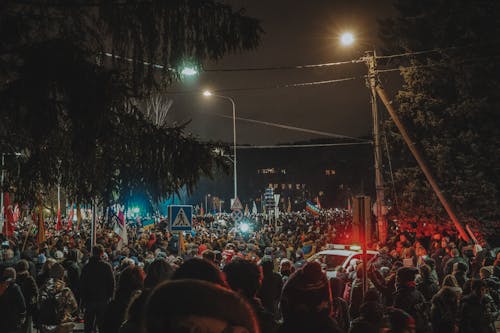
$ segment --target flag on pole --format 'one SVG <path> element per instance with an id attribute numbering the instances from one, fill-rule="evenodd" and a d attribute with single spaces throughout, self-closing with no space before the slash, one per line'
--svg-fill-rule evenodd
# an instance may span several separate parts
<path id="1" fill-rule="evenodd" d="M 288 203 L 287 212 L 290 213 L 292 212 L 291 201 L 290 197 L 288 197 Z"/>
<path id="2" fill-rule="evenodd" d="M 57 218 L 56 231 L 60 231 L 62 228 L 61 211 L 60 207 L 59 206 L 57 213 Z"/>
<path id="3" fill-rule="evenodd" d="M 16 204 L 14 208 L 13 216 L 14 220 L 14 224 L 18 222 L 19 220 L 20 214 L 20 210 L 18 204 Z"/>
<path id="4" fill-rule="evenodd" d="M 68 231 L 71 230 L 73 221 L 74 213 L 74 203 L 71 203 L 67 220 L 67 229 Z"/>
<path id="5" fill-rule="evenodd" d="M 200 211 L 200 216 L 204 216 L 205 214 L 203 206 L 201 206 Z"/>
<path id="6" fill-rule="evenodd" d="M 128 244 L 128 238 L 126 224 L 124 212 L 120 209 L 117 216 L 116 217 L 114 225 L 114 232 L 118 235 L 119 239 L 119 241 L 117 245 L 117 249 L 119 250 L 124 247 L 123 246 Z"/>
<path id="7" fill-rule="evenodd" d="M 76 209 L 77 219 L 77 224 L 76 229 L 79 230 L 79 227 L 82 219 L 82 215 L 80 205 L 81 204 L 77 203 Z"/>
<path id="8" fill-rule="evenodd" d="M 249 216 L 250 214 L 248 204 L 245 205 L 244 214 L 245 216 Z"/>
<path id="9" fill-rule="evenodd" d="M 13 236 L 15 227 L 14 224 L 14 219 L 13 208 L 10 202 L 10 197 L 8 192 L 4 192 L 4 212 L 1 213 L 6 217 L 6 221 L 4 221 L 3 230 L 2 229 L 3 234 L 7 237 L 9 237 Z"/>
<path id="10" fill-rule="evenodd" d="M 38 208 L 38 216 L 36 217 L 37 223 L 37 241 L 38 245 L 39 245 L 45 241 L 45 228 L 43 216 L 43 208 L 41 204 L 40 205 Z"/>
<path id="11" fill-rule="evenodd" d="M 320 210 L 322 208 L 320 203 L 319 196 L 317 196 L 316 199 L 316 205 Z"/>
<path id="12" fill-rule="evenodd" d="M 255 201 L 253 201 L 252 212 L 253 215 L 259 214 L 258 213 L 257 207 Z"/>
<path id="13" fill-rule="evenodd" d="M 306 206 L 306 210 L 312 214 L 315 215 L 319 215 L 320 213 L 320 209 L 316 206 L 310 202 L 308 201 L 307 200 Z"/>

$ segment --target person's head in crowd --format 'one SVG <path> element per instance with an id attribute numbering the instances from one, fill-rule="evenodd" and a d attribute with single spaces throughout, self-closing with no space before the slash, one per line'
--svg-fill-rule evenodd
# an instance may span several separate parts
<path id="1" fill-rule="evenodd" d="M 492 269 L 489 267 L 482 267 L 479 272 L 480 278 L 482 280 L 490 278 L 492 275 Z"/>
<path id="2" fill-rule="evenodd" d="M 52 258 L 48 258 L 44 263 L 42 266 L 40 273 L 43 274 L 49 274 L 49 272 L 51 268 L 57 262 L 56 260 Z"/>
<path id="3" fill-rule="evenodd" d="M 448 274 L 450 275 L 446 275 L 442 283 L 442 287 L 447 287 L 458 288 L 460 287 L 456 278 L 454 275 Z"/>
<path id="4" fill-rule="evenodd" d="M 460 256 L 460 251 L 456 248 L 452 248 L 450 252 L 451 257 L 456 258 Z"/>
<path id="5" fill-rule="evenodd" d="M 98 244 L 94 246 L 93 245 L 92 251 L 92 255 L 93 257 L 101 259 L 103 257 L 104 253 L 104 247 L 102 245 Z"/>
<path id="6" fill-rule="evenodd" d="M 274 267 L 274 263 L 271 257 L 267 255 L 266 254 L 260 262 L 260 266 L 262 267 L 262 271 L 263 275 L 264 278 L 272 276 Z"/>
<path id="7" fill-rule="evenodd" d="M 375 289 L 373 288 L 371 288 L 367 290 L 363 298 L 363 302 L 371 302 L 378 303 L 381 301 L 381 297 L 379 292 Z"/>
<path id="8" fill-rule="evenodd" d="M 156 259 L 148 266 L 147 273 L 144 282 L 145 289 L 146 288 L 152 289 L 153 288 L 162 282 L 168 280 L 172 277 L 173 273 L 173 269 L 167 261 L 163 259 Z"/>
<path id="9" fill-rule="evenodd" d="M 360 316 L 365 320 L 369 322 L 373 325 L 379 325 L 383 322 L 384 314 L 384 306 L 376 301 L 366 301 L 361 305 L 360 310 Z"/>
<path id="10" fill-rule="evenodd" d="M 29 273 L 29 264 L 27 260 L 23 259 L 21 259 L 15 266 L 15 267 L 17 274 L 22 274 Z"/>
<path id="11" fill-rule="evenodd" d="M 129 266 L 122 271 L 119 276 L 116 294 L 116 298 L 123 297 L 127 299 L 136 291 L 142 289 L 144 285 L 144 271 L 140 268 L 136 266 Z"/>
<path id="12" fill-rule="evenodd" d="M 15 281 L 16 279 L 16 271 L 15 269 L 11 267 L 8 267 L 4 269 L 4 270 L 1 277 L 1 281 L 0 282 L 9 281 Z"/>
<path id="13" fill-rule="evenodd" d="M 424 260 L 425 264 L 429 266 L 432 272 L 435 268 L 436 263 L 434 259 L 430 257 L 426 257 Z"/>
<path id="14" fill-rule="evenodd" d="M 291 261 L 289 259 L 283 258 L 280 262 L 280 274 L 283 276 L 288 276 L 292 274 L 293 272 L 293 265 Z"/>
<path id="15" fill-rule="evenodd" d="M 261 284 L 261 273 L 257 265 L 251 261 L 239 259 L 241 260 L 235 260 L 224 266 L 223 270 L 228 284 L 230 288 L 248 299 L 253 299 L 255 296 Z"/>
<path id="16" fill-rule="evenodd" d="M 431 279 L 431 275 L 432 271 L 430 267 L 431 266 L 426 265 L 422 265 L 419 270 L 420 272 L 420 274 L 423 280 L 427 280 Z"/>
<path id="17" fill-rule="evenodd" d="M 292 274 L 285 284 L 283 288 L 281 300 L 282 311 L 285 322 L 296 320 L 304 316 L 308 317 L 321 316 L 329 316 L 332 310 L 331 305 L 331 295 L 328 280 L 323 272 L 319 263 L 315 262 L 308 262 L 303 267 Z"/>
<path id="18" fill-rule="evenodd" d="M 54 253 L 54 260 L 55 258 L 58 262 L 62 262 L 64 259 L 64 253 L 62 251 L 58 250 Z"/>
<path id="19" fill-rule="evenodd" d="M 9 261 L 13 260 L 14 256 L 14 251 L 12 249 L 8 248 L 3 251 L 3 259 L 5 262 L 9 262 Z"/>
<path id="20" fill-rule="evenodd" d="M 410 287 L 415 286 L 415 278 L 418 272 L 419 271 L 415 268 L 411 267 L 402 267 L 398 269 L 396 276 L 396 283 L 398 287 Z"/>
<path id="21" fill-rule="evenodd" d="M 468 268 L 466 264 L 462 262 L 457 262 L 453 264 L 453 273 L 467 273 Z"/>
<path id="22" fill-rule="evenodd" d="M 487 289 L 487 285 L 485 281 L 478 279 L 472 279 L 471 286 L 471 293 L 479 297 L 483 297 L 485 294 Z"/>
<path id="23" fill-rule="evenodd" d="M 74 262 L 78 262 L 78 251 L 75 249 L 70 249 L 67 255 L 67 259 L 70 260 Z"/>
<path id="24" fill-rule="evenodd" d="M 469 295 L 472 291 L 472 279 L 469 279 L 464 283 L 462 295 L 464 296 Z"/>
<path id="25" fill-rule="evenodd" d="M 404 311 L 400 309 L 390 307 L 392 308 L 388 308 L 386 312 L 389 326 L 389 332 L 394 333 L 415 333 L 416 329 L 415 320 L 409 314 Z"/>
<path id="26" fill-rule="evenodd" d="M 334 277 L 330 279 L 329 280 L 331 292 L 333 298 L 342 297 L 343 297 L 343 292 L 345 287 L 344 285 L 344 281 L 338 277 Z"/>
<path id="27" fill-rule="evenodd" d="M 181 264 L 179 268 L 174 272 L 173 276 L 173 280 L 187 279 L 191 279 L 202 280 L 217 284 L 224 286 L 226 285 L 218 268 L 211 262 L 203 259 L 197 258 L 192 258 Z"/>
<path id="28" fill-rule="evenodd" d="M 228 289 L 215 284 L 199 280 L 179 280 L 165 282 L 154 289 L 146 305 L 145 314 L 145 333 L 167 332 L 172 333 L 198 332 L 215 333 L 225 332 L 240 333 L 259 333 L 259 327 L 254 313 L 250 305 L 236 293 Z"/>
<path id="29" fill-rule="evenodd" d="M 397 272 L 402 266 L 403 268 L 403 262 L 399 260 L 396 261 L 392 264 L 391 269 L 392 272 Z"/>
<path id="30" fill-rule="evenodd" d="M 49 271 L 49 277 L 56 280 L 62 280 L 64 279 L 65 271 L 64 267 L 59 263 L 54 263 L 51 267 Z"/>
<path id="31" fill-rule="evenodd" d="M 202 258 L 213 263 L 217 262 L 214 260 L 216 260 L 214 251 L 210 250 L 211 249 L 207 249 L 202 252 Z"/>

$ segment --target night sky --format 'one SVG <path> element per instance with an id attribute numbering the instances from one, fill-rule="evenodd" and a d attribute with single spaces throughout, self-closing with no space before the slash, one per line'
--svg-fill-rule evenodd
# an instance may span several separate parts
<path id="1" fill-rule="evenodd" d="M 191 120 L 188 129 L 201 139 L 218 140 L 232 142 L 232 120 L 220 117 L 216 114 L 231 115 L 231 102 L 220 99 L 203 97 L 197 93 L 205 89 L 218 90 L 218 94 L 232 97 L 235 101 L 237 116 L 356 137 L 371 135 L 371 121 L 369 95 L 363 78 L 358 78 L 367 72 L 363 63 L 318 69 L 284 70 L 277 71 L 205 72 L 196 77 L 187 79 L 171 87 L 168 94 L 175 101 L 169 112 L 169 120 L 179 122 Z M 289 66 L 341 61 L 359 58 L 363 52 L 376 46 L 380 50 L 380 42 L 377 38 L 377 19 L 389 16 L 393 13 L 389 0 L 366 1 L 300 0 L 235 0 L 226 2 L 237 8 L 245 8 L 248 15 L 260 19 L 265 33 L 260 47 L 254 51 L 225 57 L 217 63 L 204 63 L 205 69 L 220 69 L 258 67 Z M 242 144 L 270 144 L 312 139 L 320 136 L 237 121 L 238 142 Z M 358 76 L 356 80 L 339 83 L 293 88 L 272 88 L 279 85 L 336 79 Z M 356 45 L 349 48 L 339 46 L 338 35 L 345 30 L 353 31 L 357 39 Z"/>

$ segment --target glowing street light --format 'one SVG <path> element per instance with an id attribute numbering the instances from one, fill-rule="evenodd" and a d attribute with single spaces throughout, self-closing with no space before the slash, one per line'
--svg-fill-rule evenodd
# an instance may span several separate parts
<path id="1" fill-rule="evenodd" d="M 197 74 L 198 74 L 198 72 L 195 68 L 191 67 L 185 67 L 181 70 L 181 74 L 187 76 L 193 76 Z"/>
<path id="2" fill-rule="evenodd" d="M 349 46 L 353 44 L 355 40 L 354 35 L 350 32 L 344 32 L 340 37 L 340 41 L 343 46 Z"/>
<path id="3" fill-rule="evenodd" d="M 230 101 L 232 105 L 233 132 L 233 159 L 232 159 L 234 170 L 233 169 L 234 177 L 234 198 L 236 201 L 237 195 L 237 160 L 236 137 L 236 107 L 235 102 L 232 97 L 214 94 L 210 91 L 209 90 L 205 90 L 204 92 L 203 90 L 203 96 L 208 97 L 214 97 L 224 99 Z"/>

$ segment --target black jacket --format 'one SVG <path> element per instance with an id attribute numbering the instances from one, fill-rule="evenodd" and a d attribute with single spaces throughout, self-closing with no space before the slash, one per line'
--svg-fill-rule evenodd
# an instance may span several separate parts
<path id="1" fill-rule="evenodd" d="M 491 298 L 487 295 L 482 298 L 474 294 L 471 294 L 463 297 L 460 307 L 460 311 L 459 315 L 460 321 L 459 327 L 460 327 L 459 333 L 495 333 L 494 323 L 497 315 L 496 309 Z"/>
<path id="2" fill-rule="evenodd" d="M 35 281 L 33 277 L 27 272 L 22 272 L 17 274 L 16 284 L 20 286 L 25 302 L 27 313 L 27 315 L 33 316 L 37 310 L 38 296 L 39 292 Z"/>
<path id="3" fill-rule="evenodd" d="M 115 281 L 111 266 L 107 263 L 96 257 L 91 257 L 88 263 L 83 267 L 80 280 L 80 292 L 81 298 L 84 304 L 92 303 L 107 302 L 113 297 L 115 285 Z"/>
<path id="4" fill-rule="evenodd" d="M 396 291 L 394 295 L 394 307 L 398 308 L 405 311 L 409 314 L 414 318 L 416 323 L 417 333 L 430 332 L 430 308 L 424 297 L 421 292 L 412 286 L 398 286 Z"/>
<path id="5" fill-rule="evenodd" d="M 1 283 L 0 284 L 0 312 L 1 316 L 0 323 L 0 332 L 15 332 L 19 328 L 26 318 L 26 307 L 23 295 L 20 287 L 14 282 L 6 281 Z"/>

